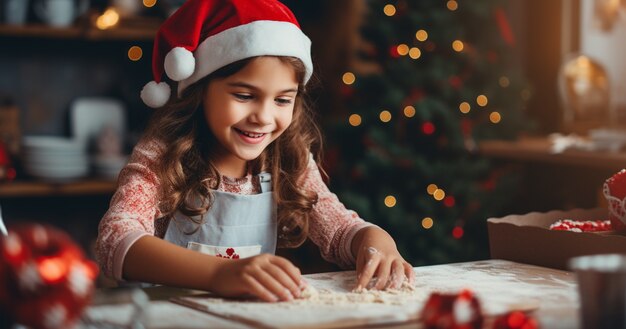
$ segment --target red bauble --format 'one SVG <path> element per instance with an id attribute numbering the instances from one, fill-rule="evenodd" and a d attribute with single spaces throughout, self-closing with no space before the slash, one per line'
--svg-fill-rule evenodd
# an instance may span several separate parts
<path id="1" fill-rule="evenodd" d="M 469 290 L 465 290 L 458 294 L 432 293 L 426 303 L 421 313 L 421 319 L 425 328 L 434 329 L 478 329 L 482 327 L 483 319 L 478 299 Z"/>
<path id="2" fill-rule="evenodd" d="M 12 164 L 10 156 L 8 151 L 6 147 L 2 141 L 0 141 L 0 181 L 11 181 L 15 179 L 16 175 L 16 171 Z"/>
<path id="3" fill-rule="evenodd" d="M 623 169 L 605 181 L 603 188 L 603 193 L 609 205 L 609 219 L 614 230 L 621 230 L 626 229 L 626 211 L 625 207 L 626 191 L 626 169 Z"/>
<path id="4" fill-rule="evenodd" d="M 539 327 L 537 321 L 533 318 L 520 311 L 513 311 L 508 313 L 497 318 L 494 323 L 493 329 L 536 329 Z"/>
<path id="5" fill-rule="evenodd" d="M 37 224 L 24 224 L 9 228 L 9 234 L 0 238 L 0 293 L 0 308 L 4 309 L 14 322 L 36 329 L 69 328 L 78 320 L 83 309 L 90 301 L 98 271 L 96 264 L 85 258 L 81 249 L 63 232 L 49 226 Z"/>

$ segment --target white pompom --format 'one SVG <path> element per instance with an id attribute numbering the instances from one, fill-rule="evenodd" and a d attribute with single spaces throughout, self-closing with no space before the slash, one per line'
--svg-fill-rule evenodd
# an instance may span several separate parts
<path id="1" fill-rule="evenodd" d="M 181 81 L 190 77 L 193 73 L 195 69 L 195 59 L 192 53 L 186 49 L 182 47 L 176 47 L 169 51 L 165 58 L 164 67 L 166 73 L 169 78 L 175 81 Z"/>
<path id="2" fill-rule="evenodd" d="M 170 98 L 171 90 L 170 86 L 165 82 L 156 83 L 155 81 L 151 81 L 144 86 L 141 92 L 141 98 L 146 105 L 152 108 L 158 108 L 164 106 Z"/>

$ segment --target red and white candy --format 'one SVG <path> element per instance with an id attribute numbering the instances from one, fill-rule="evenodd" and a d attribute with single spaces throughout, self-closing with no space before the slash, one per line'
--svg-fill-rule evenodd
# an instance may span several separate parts
<path id="1" fill-rule="evenodd" d="M 550 226 L 550 230 L 558 230 L 576 232 L 595 232 L 608 231 L 612 230 L 612 226 L 610 220 L 594 220 L 580 221 L 569 219 L 564 219 L 556 222 Z"/>

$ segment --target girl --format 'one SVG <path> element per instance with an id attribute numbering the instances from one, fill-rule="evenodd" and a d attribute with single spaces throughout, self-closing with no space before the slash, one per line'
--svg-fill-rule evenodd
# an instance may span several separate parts
<path id="1" fill-rule="evenodd" d="M 104 273 L 118 280 L 134 280 L 209 291 L 225 296 L 253 295 L 265 301 L 291 300 L 298 297 L 305 284 L 298 269 L 286 259 L 273 255 L 276 247 L 297 247 L 309 238 L 320 247 L 323 257 L 344 267 L 357 267 L 357 287 L 396 288 L 406 279 L 413 280 L 413 269 L 400 255 L 392 238 L 379 227 L 367 223 L 345 208 L 324 184 L 317 166 L 320 150 L 320 134 L 313 121 L 305 100 L 305 86 L 312 74 L 309 39 L 302 33 L 293 14 L 276 0 L 188 0 L 160 29 L 155 40 L 153 66 L 155 80 L 142 89 L 142 99 L 150 106 L 158 108 L 144 136 L 135 148 L 129 162 L 119 175 L 119 186 L 99 227 L 97 255 Z M 169 86 L 160 80 L 164 71 L 171 80 L 178 81 L 178 96 L 169 101 Z"/>

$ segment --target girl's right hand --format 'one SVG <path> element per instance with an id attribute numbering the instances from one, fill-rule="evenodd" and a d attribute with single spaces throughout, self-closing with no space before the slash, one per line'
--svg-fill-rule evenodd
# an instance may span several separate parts
<path id="1" fill-rule="evenodd" d="M 289 301 L 300 297 L 301 290 L 305 287 L 305 283 L 301 277 L 300 270 L 285 258 L 269 254 L 262 254 L 257 256 L 248 258 L 235 260 L 227 259 L 220 263 L 209 283 L 209 290 L 217 294 L 228 297 L 236 297 L 248 294 L 255 296 L 267 302 Z"/>

